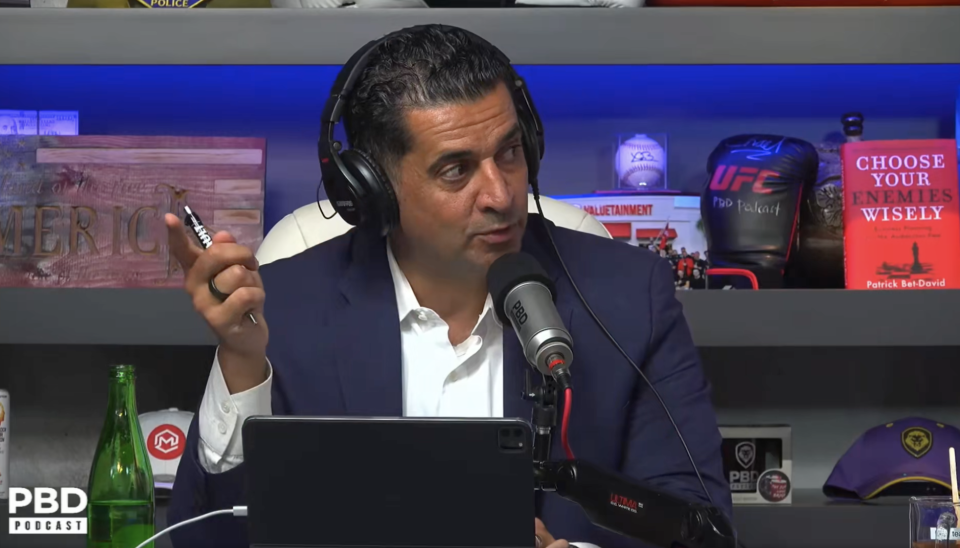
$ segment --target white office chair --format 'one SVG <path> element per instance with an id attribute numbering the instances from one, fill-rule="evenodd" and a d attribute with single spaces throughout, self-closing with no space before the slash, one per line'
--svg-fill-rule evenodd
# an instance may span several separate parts
<path id="1" fill-rule="evenodd" d="M 347 232 L 351 227 L 338 215 L 326 220 L 322 215 L 316 203 L 311 203 L 299 208 L 279 221 L 264 238 L 256 253 L 258 261 L 262 265 L 281 259 L 291 257 L 323 242 Z M 607 238 L 612 238 L 602 223 L 581 209 L 564 202 L 541 196 L 540 201 L 545 217 L 558 226 L 592 234 Z M 325 200 L 320 203 L 324 213 L 329 216 L 335 211 L 329 201 Z M 531 193 L 528 202 L 528 212 L 537 213 L 536 204 Z"/>

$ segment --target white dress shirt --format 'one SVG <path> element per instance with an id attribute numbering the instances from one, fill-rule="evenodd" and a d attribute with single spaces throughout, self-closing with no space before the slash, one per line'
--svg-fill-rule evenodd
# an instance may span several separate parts
<path id="1" fill-rule="evenodd" d="M 398 319 L 401 335 L 401 350 L 403 415 L 409 417 L 503 417 L 503 329 L 493 309 L 492 299 L 488 294 L 484 307 L 470 336 L 457 346 L 451 345 L 448 336 L 448 325 L 436 312 L 420 305 L 407 279 L 396 262 L 389 245 L 386 250 L 397 299 Z M 231 395 L 224 381 L 217 357 L 215 358 L 199 411 L 200 463 L 209 473 L 222 473 L 243 462 L 241 427 L 247 416 L 272 414 L 271 404 L 272 368 L 268 361 L 268 379 L 261 384 L 246 391 Z"/>

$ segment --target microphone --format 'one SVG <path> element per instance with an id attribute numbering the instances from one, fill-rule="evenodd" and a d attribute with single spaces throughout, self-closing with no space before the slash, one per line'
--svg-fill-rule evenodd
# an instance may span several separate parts
<path id="1" fill-rule="evenodd" d="M 736 548 L 737 536 L 733 526 L 717 507 L 687 501 L 655 486 L 638 481 L 580 460 L 566 460 L 543 464 L 539 470 L 540 489 L 555 492 L 562 497 L 580 506 L 593 524 L 621 535 L 640 540 L 650 545 L 666 548 Z"/>
<path id="2" fill-rule="evenodd" d="M 543 375 L 553 377 L 563 390 L 570 385 L 570 368 L 573 358 L 573 344 L 572 337 L 563 324 L 555 305 L 555 285 L 535 258 L 523 252 L 503 255 L 490 266 L 487 277 L 488 289 L 494 302 L 495 311 L 503 324 L 510 323 L 518 336 L 528 362 Z"/>

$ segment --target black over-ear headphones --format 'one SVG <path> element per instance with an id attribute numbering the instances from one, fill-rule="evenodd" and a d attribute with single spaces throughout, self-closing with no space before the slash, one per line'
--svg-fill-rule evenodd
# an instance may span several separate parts
<path id="1" fill-rule="evenodd" d="M 350 225 L 377 223 L 385 235 L 399 224 L 399 207 L 392 185 L 378 164 L 365 151 L 354 148 L 343 150 L 342 144 L 334 139 L 334 129 L 347 105 L 354 87 L 361 76 L 370 58 L 380 45 L 400 35 L 427 28 L 423 25 L 399 30 L 367 44 L 355 53 L 343 67 L 334 83 L 323 111 L 318 149 L 323 185 L 336 212 Z M 494 47 L 497 54 L 509 68 L 512 81 L 511 92 L 522 132 L 523 146 L 529 177 L 529 182 L 535 197 L 539 198 L 537 176 L 544 149 L 543 126 L 525 84 L 502 52 Z M 476 41 L 483 43 L 483 38 L 459 28 Z"/>

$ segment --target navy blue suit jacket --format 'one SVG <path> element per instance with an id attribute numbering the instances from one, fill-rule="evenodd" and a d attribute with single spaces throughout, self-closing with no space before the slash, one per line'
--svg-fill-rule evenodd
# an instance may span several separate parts
<path id="1" fill-rule="evenodd" d="M 384 238 L 356 229 L 290 258 L 266 265 L 260 270 L 267 295 L 265 310 L 271 333 L 268 354 L 273 366 L 272 408 L 275 415 L 354 416 L 402 416 L 401 343 L 394 288 L 387 261 Z M 721 441 L 706 379 L 674 288 L 674 278 L 669 263 L 646 249 L 550 225 L 556 244 L 587 302 L 632 359 L 639 365 L 667 403 L 684 436 L 715 503 L 731 516 L 731 496 L 722 474 Z M 530 215 L 522 249 L 536 257 L 556 283 L 558 310 L 574 340 L 575 359 L 572 370 L 577 399 L 569 422 L 570 442 L 577 457 L 659 487 L 690 500 L 706 500 L 683 448 L 655 396 L 591 318 L 567 280 L 545 234 L 542 218 Z M 170 525 L 207 512 L 244 504 L 244 464 L 223 474 L 207 474 L 198 461 L 198 429 L 195 417 L 179 467 L 168 517 Z M 553 494 L 538 494 L 538 515 L 556 538 L 595 543 L 605 548 L 640 545 L 590 524 L 579 507 Z M 172 532 L 177 548 L 217 546 L 247 547 L 245 518 L 217 516 Z M 504 333 L 504 410 L 507 417 L 531 418 L 531 404 L 521 398 L 526 363 L 518 339 L 507 326 Z M 562 458 L 559 436 L 555 436 L 554 457 Z"/>

